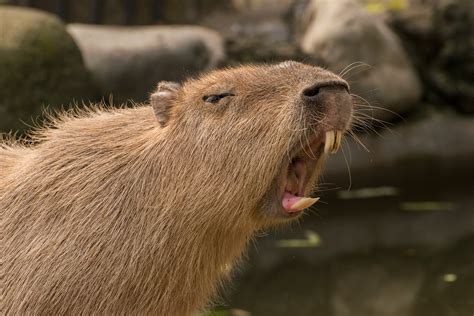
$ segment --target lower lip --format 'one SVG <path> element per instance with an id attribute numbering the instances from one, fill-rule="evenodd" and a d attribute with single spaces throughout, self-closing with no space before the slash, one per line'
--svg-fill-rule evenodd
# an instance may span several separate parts
<path id="1" fill-rule="evenodd" d="M 283 209 L 283 214 L 287 217 L 296 217 L 300 215 L 304 212 L 303 210 L 297 211 L 288 212 L 287 210 Z"/>

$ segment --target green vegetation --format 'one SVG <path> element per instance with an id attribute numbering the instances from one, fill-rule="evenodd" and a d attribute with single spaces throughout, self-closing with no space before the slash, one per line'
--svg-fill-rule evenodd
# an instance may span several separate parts
<path id="1" fill-rule="evenodd" d="M 365 0 L 364 3 L 366 10 L 371 13 L 381 13 L 387 11 L 397 11 L 404 10 L 406 9 L 408 5 L 407 0 Z"/>

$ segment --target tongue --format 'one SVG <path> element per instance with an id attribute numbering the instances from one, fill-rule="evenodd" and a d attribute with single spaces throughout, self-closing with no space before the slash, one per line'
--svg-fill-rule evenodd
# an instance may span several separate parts
<path id="1" fill-rule="evenodd" d="M 282 199 L 282 205 L 285 211 L 289 213 L 295 213 L 307 208 L 311 206 L 319 200 L 319 198 L 314 198 L 302 197 L 296 196 L 288 192 L 285 192 Z"/>

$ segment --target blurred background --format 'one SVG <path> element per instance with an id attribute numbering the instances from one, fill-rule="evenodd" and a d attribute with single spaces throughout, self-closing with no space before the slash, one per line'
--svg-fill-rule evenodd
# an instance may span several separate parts
<path id="1" fill-rule="evenodd" d="M 159 80 L 179 81 L 207 70 L 250 62 L 277 62 L 290 59 L 322 66 L 342 75 L 351 85 L 358 106 L 367 115 L 366 124 L 355 127 L 360 143 L 347 138 L 341 152 L 330 159 L 323 176 L 319 205 L 291 227 L 260 235 L 249 249 L 248 260 L 236 271 L 233 286 L 224 292 L 211 315 L 322 315 L 329 316 L 362 315 L 400 316 L 407 315 L 474 315 L 474 0 L 155 0 L 0 0 L 0 132 L 22 134 L 35 122 L 41 121 L 41 111 L 103 100 L 116 104 L 146 101 Z"/>

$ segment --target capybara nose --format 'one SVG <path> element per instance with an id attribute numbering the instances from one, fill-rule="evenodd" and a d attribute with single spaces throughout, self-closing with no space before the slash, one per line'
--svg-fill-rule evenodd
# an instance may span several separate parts
<path id="1" fill-rule="evenodd" d="M 324 81 L 318 82 L 314 84 L 303 89 L 302 93 L 302 97 L 304 100 L 312 102 L 324 99 L 325 92 L 338 93 L 345 93 L 349 94 L 349 85 L 344 81 L 333 80 L 329 81 Z"/>

